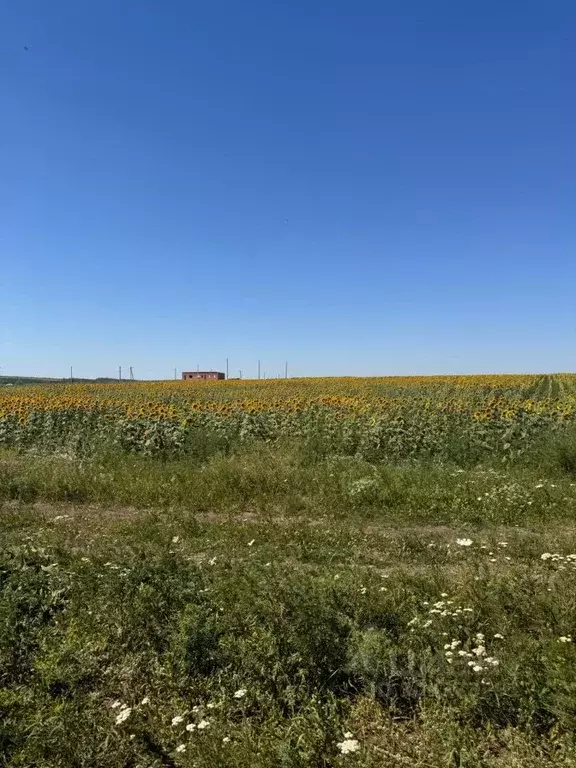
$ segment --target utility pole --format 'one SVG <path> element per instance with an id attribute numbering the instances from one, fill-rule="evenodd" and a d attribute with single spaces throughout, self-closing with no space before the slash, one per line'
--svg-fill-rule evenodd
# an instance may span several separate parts
<path id="1" fill-rule="evenodd" d="M 258 361 L 258 377 L 259 381 L 261 377 L 261 363 L 259 359 Z"/>
<path id="2" fill-rule="evenodd" d="M 239 378 L 242 379 L 242 370 L 239 370 Z"/>
<path id="3" fill-rule="evenodd" d="M 174 371 L 174 380 L 178 379 L 177 378 L 177 370 L 175 366 Z"/>
<path id="4" fill-rule="evenodd" d="M 118 369 L 119 375 L 119 379 L 121 382 L 122 378 L 122 368 L 120 365 Z"/>
<path id="5" fill-rule="evenodd" d="M 73 368 L 74 367 L 70 366 L 70 379 L 72 382 L 73 378 Z"/>
<path id="6" fill-rule="evenodd" d="M 227 357 L 226 359 L 226 379 L 230 378 L 229 377 L 229 361 Z"/>
<path id="7" fill-rule="evenodd" d="M 285 367 L 285 377 L 287 380 L 288 376 L 288 363 L 286 360 Z"/>
<path id="8" fill-rule="evenodd" d="M 130 380 L 132 381 L 134 380 L 133 369 L 131 365 L 129 370 L 130 372 Z"/>

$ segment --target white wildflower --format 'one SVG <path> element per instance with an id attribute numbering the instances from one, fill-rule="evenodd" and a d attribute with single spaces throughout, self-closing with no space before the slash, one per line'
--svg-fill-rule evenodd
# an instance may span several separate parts
<path id="1" fill-rule="evenodd" d="M 123 706 L 121 702 L 117 700 L 110 705 L 112 709 L 115 709 Z"/>
<path id="2" fill-rule="evenodd" d="M 184 717 L 180 715 L 176 715 L 178 716 L 173 717 L 171 723 L 172 726 L 175 726 L 183 722 L 184 718 Z"/>
<path id="3" fill-rule="evenodd" d="M 118 725 L 126 721 L 130 715 L 132 710 L 128 707 L 124 706 L 120 711 L 115 720 L 117 726 Z"/>
<path id="4" fill-rule="evenodd" d="M 244 698 L 247 692 L 247 689 L 243 688 L 240 688 L 233 694 L 234 698 L 239 699 Z"/>
<path id="5" fill-rule="evenodd" d="M 353 734 L 349 731 L 344 733 L 344 739 L 351 739 L 353 738 Z"/>
<path id="6" fill-rule="evenodd" d="M 342 754 L 347 754 L 352 753 L 358 751 L 360 747 L 359 742 L 355 739 L 346 739 L 342 742 L 337 744 L 338 748 Z"/>
<path id="7" fill-rule="evenodd" d="M 483 670 L 483 667 L 477 664 L 476 664 L 472 666 L 472 670 L 477 673 Z"/>
<path id="8" fill-rule="evenodd" d="M 224 738 L 223 736 L 222 743 L 225 743 L 223 744 L 230 742 L 230 737 L 226 736 Z"/>
<path id="9" fill-rule="evenodd" d="M 363 595 L 367 593 L 367 589 L 366 587 L 362 587 L 360 590 L 361 594 L 363 594 Z"/>
<path id="10" fill-rule="evenodd" d="M 456 542 L 459 546 L 468 547 L 472 545 L 473 544 L 473 540 L 468 538 L 463 538 L 461 539 L 457 539 Z"/>
<path id="11" fill-rule="evenodd" d="M 209 727 L 210 725 L 210 721 L 206 719 L 202 719 L 198 724 L 197 726 L 198 730 L 203 730 Z"/>
<path id="12" fill-rule="evenodd" d="M 546 552 L 540 556 L 541 561 L 542 560 L 547 560 L 551 558 L 552 558 L 552 553 Z"/>
<path id="13" fill-rule="evenodd" d="M 561 636 L 558 641 L 564 643 L 568 643 L 572 642 L 572 638 L 569 636 Z"/>
<path id="14" fill-rule="evenodd" d="M 193 732 L 196 728 L 196 724 L 192 723 L 190 723 L 186 725 L 186 731 L 191 732 Z"/>
<path id="15" fill-rule="evenodd" d="M 172 542 L 173 544 L 177 544 L 179 541 L 180 537 L 177 535 L 172 538 Z"/>
<path id="16" fill-rule="evenodd" d="M 504 637 L 501 633 L 497 633 L 492 636 L 496 639 L 504 639 Z"/>
<path id="17" fill-rule="evenodd" d="M 184 744 L 180 744 L 180 745 L 176 747 L 175 751 L 178 753 L 182 753 L 186 751 L 186 745 Z"/>

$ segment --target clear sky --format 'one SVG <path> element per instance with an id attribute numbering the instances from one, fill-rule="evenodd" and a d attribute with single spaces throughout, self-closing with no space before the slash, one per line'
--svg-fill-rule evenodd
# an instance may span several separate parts
<path id="1" fill-rule="evenodd" d="M 6 0 L 0 12 L 0 372 L 65 376 L 72 364 L 76 376 L 114 375 L 118 365 L 133 366 L 136 377 L 170 377 L 174 369 L 223 369 L 228 356 L 231 374 L 255 375 L 258 357 L 267 376 L 279 374 L 287 358 L 293 375 L 564 371 L 576 369 L 576 95 L 575 0 L 469 0 L 289 0 L 211 0 L 202 3 L 185 0 Z"/>

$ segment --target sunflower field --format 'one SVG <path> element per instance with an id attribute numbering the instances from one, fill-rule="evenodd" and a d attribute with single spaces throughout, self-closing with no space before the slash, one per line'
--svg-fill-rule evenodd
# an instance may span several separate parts
<path id="1" fill-rule="evenodd" d="M 162 455 L 183 456 L 208 443 L 221 451 L 251 441 L 275 442 L 295 440 L 322 454 L 357 455 L 372 461 L 431 458 L 477 462 L 490 453 L 508 462 L 517 459 L 541 435 L 560 432 L 576 418 L 576 374 L 553 375 L 497 375 L 418 377 L 273 379 L 214 382 L 128 382 L 113 384 L 74 384 L 58 383 L 0 389 L 0 445 L 40 451 L 64 451 L 72 455 L 84 455 L 105 447 L 152 456 Z"/>
<path id="2" fill-rule="evenodd" d="M 48 383 L 0 388 L 0 768 L 504 768 L 574 768 L 576 756 L 576 374 L 557 375 L 292 379 L 256 381 L 184 382 Z"/>

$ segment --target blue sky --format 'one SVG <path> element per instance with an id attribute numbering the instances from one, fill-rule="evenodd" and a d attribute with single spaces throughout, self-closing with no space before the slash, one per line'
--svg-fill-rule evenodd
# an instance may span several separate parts
<path id="1" fill-rule="evenodd" d="M 222 369 L 228 356 L 231 371 L 255 376 L 258 357 L 268 375 L 279 374 L 287 358 L 292 375 L 384 374 L 575 370 L 576 162 L 573 35 L 576 12 L 574 0 L 464 3 L 453 0 L 290 2 L 212 0 L 208 2 L 11 0 L 0 10 L 0 368 L 2 373 L 66 375 L 71 364 L 77 376 L 113 375 L 119 364 L 143 378 L 170 377 L 174 368 Z"/>

